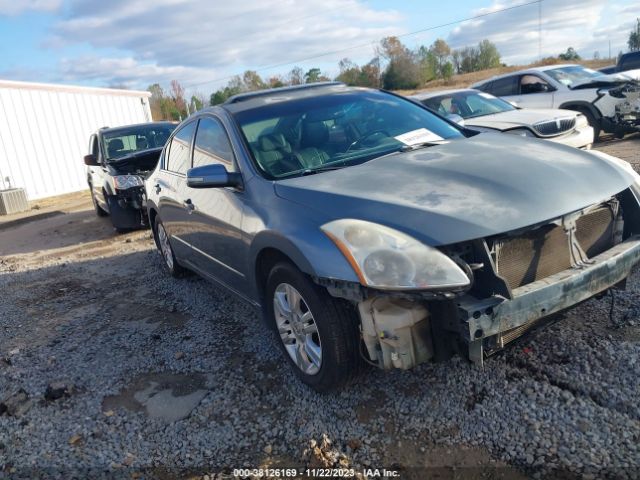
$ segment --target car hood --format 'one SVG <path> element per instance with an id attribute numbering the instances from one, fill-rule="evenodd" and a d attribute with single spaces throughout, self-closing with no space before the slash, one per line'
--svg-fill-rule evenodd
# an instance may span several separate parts
<path id="1" fill-rule="evenodd" d="M 551 109 L 517 109 L 515 110 L 465 119 L 465 126 L 474 126 L 491 128 L 499 130 L 504 130 L 526 126 L 530 126 L 536 123 L 553 120 L 557 118 L 570 117 L 576 116 L 576 112 L 567 110 Z"/>
<path id="2" fill-rule="evenodd" d="M 577 82 L 571 85 L 571 89 L 598 88 L 603 88 L 610 87 L 627 83 L 635 83 L 639 80 L 636 78 L 638 74 L 633 71 L 626 71 L 624 72 L 620 72 L 609 74 L 605 74 L 583 82 Z"/>
<path id="3" fill-rule="evenodd" d="M 447 144 L 379 158 L 357 166 L 274 182 L 277 196 L 318 211 L 327 221 L 342 218 L 362 219 L 386 225 L 405 232 L 431 246 L 444 245 L 498 234 L 547 221 L 602 201 L 627 188 L 633 181 L 632 175 L 620 167 L 591 153 L 549 142 L 495 133 L 482 133 L 471 138 L 452 141 Z"/>
<path id="4" fill-rule="evenodd" d="M 619 72 L 619 74 L 629 77 L 634 80 L 636 81 L 640 81 L 640 69 L 632 69 L 634 70 L 630 70 Z"/>
<path id="5" fill-rule="evenodd" d="M 157 164 L 162 150 L 162 146 L 157 148 L 149 149 L 135 152 L 125 156 L 107 161 L 108 166 L 117 174 L 142 173 L 149 172 L 154 169 Z"/>

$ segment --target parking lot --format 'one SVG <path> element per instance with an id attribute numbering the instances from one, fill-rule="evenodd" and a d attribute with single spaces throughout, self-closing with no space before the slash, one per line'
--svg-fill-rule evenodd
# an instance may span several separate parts
<path id="1" fill-rule="evenodd" d="M 27 215 L 0 219 L 0 478 L 44 477 L 199 478 L 213 474 L 230 474 L 234 468 L 285 467 L 317 467 L 392 468 L 407 478 L 640 478 L 640 276 L 633 274 L 626 291 L 616 293 L 615 308 L 610 316 L 611 296 L 591 300 L 488 360 L 482 370 L 461 359 L 386 373 L 370 368 L 352 385 L 328 395 L 317 394 L 294 380 L 272 333 L 263 326 L 257 311 L 197 277 L 175 280 L 165 275 L 148 230 L 115 235 L 108 219 L 95 217 L 87 191 L 42 202 Z M 624 159 L 640 170 L 640 134 L 622 140 L 606 139 L 595 147 Z"/>

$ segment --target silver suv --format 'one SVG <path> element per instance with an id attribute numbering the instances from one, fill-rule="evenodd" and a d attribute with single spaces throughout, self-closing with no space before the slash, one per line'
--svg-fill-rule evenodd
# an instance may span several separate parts
<path id="1" fill-rule="evenodd" d="M 586 116 L 593 129 L 596 141 L 601 130 L 621 137 L 625 134 L 640 130 L 640 84 L 626 74 L 613 74 L 609 75 L 574 64 L 566 64 L 531 68 L 495 77 L 476 83 L 472 87 L 502 98 L 520 107 L 531 108 L 553 108 L 575 110 Z"/>

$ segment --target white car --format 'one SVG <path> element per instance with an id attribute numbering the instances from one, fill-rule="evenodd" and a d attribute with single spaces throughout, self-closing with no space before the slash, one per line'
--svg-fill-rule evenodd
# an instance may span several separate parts
<path id="1" fill-rule="evenodd" d="M 626 133 L 640 131 L 640 84 L 626 72 L 608 75 L 574 64 L 537 67 L 494 77 L 474 84 L 473 87 L 509 101 L 521 107 L 532 108 L 558 108 L 574 110 L 584 114 L 594 129 L 596 140 L 601 130 L 621 137 Z"/>
<path id="2" fill-rule="evenodd" d="M 475 130 L 490 131 L 490 130 L 530 137 L 536 137 L 583 149 L 590 149 L 594 139 L 594 130 L 589 124 L 585 116 L 575 111 L 547 109 L 523 109 L 515 107 L 511 104 L 490 94 L 471 89 L 452 90 L 414 94 L 411 98 L 444 116 Z"/>

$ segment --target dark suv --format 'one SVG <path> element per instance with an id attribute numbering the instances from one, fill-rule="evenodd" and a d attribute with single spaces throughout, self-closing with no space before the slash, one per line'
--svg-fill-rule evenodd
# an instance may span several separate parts
<path id="1" fill-rule="evenodd" d="M 532 138 L 467 130 L 405 98 L 387 92 L 327 83 L 238 95 L 222 105 L 200 111 L 181 123 L 167 143 L 157 167 L 146 181 L 149 217 L 164 266 L 175 277 L 191 269 L 259 308 L 277 336 L 285 357 L 301 380 L 321 391 L 352 377 L 364 361 L 384 369 L 404 369 L 460 351 L 478 363 L 537 324 L 539 319 L 574 305 L 621 282 L 640 259 L 640 178 L 627 163 L 599 152 L 589 152 Z M 263 341 L 260 329 L 254 329 L 255 341 Z"/>
<path id="2" fill-rule="evenodd" d="M 608 74 L 617 73 L 622 73 L 631 70 L 635 70 L 640 69 L 640 51 L 635 51 L 633 52 L 629 52 L 622 55 L 620 57 L 617 64 L 609 66 L 599 69 L 600 72 Z"/>
<path id="3" fill-rule="evenodd" d="M 155 122 L 112 128 L 104 127 L 90 137 L 89 154 L 84 157 L 84 162 L 87 166 L 87 179 L 95 210 L 98 216 L 110 215 L 112 223 L 117 231 L 124 231 L 142 226 L 146 223 L 143 189 L 145 178 L 156 165 L 163 146 L 176 126 L 174 122 Z"/>

